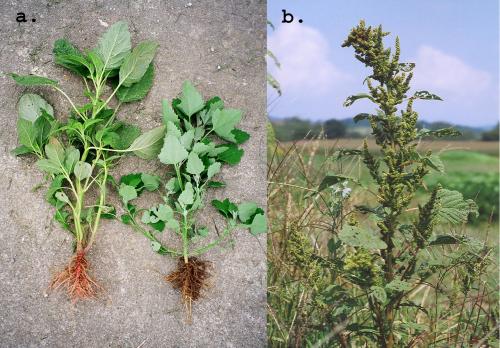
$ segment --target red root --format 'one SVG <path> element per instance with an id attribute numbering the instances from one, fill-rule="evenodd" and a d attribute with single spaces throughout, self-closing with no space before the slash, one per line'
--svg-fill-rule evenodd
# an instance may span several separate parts
<path id="1" fill-rule="evenodd" d="M 191 257 L 186 264 L 183 258 L 179 258 L 176 270 L 165 277 L 165 280 L 171 283 L 174 289 L 181 291 L 182 301 L 186 308 L 188 322 L 191 322 L 191 314 L 192 302 L 198 300 L 201 296 L 204 289 L 208 287 L 207 280 L 211 277 L 209 270 L 211 266 L 210 262 L 200 260 L 194 257 Z"/>
<path id="2" fill-rule="evenodd" d="M 85 251 L 79 251 L 71 260 L 68 266 L 65 267 L 64 270 L 57 274 L 52 280 L 49 288 L 55 290 L 61 287 L 65 287 L 67 291 L 68 296 L 73 303 L 75 303 L 79 300 L 92 298 L 96 297 L 98 291 L 102 289 L 89 275 L 88 272 L 89 264 L 85 257 Z"/>

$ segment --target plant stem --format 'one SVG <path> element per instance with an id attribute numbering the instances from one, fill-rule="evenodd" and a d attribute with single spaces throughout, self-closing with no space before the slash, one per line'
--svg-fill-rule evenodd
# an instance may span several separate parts
<path id="1" fill-rule="evenodd" d="M 184 210 L 183 213 L 182 239 L 183 241 L 183 252 L 184 262 L 188 264 L 188 259 L 189 255 L 188 250 L 188 246 L 189 242 L 188 237 L 188 218 L 187 220 L 188 211 Z"/>

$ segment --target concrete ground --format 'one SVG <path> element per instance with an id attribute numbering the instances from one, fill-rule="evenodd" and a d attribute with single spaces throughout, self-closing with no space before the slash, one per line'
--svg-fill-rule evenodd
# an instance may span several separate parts
<path id="1" fill-rule="evenodd" d="M 0 202 L 0 347 L 261 347 L 266 345 L 266 271 L 265 236 L 255 238 L 244 231 L 237 231 L 235 249 L 211 251 L 204 259 L 213 261 L 215 270 L 214 285 L 193 308 L 193 325 L 187 325 L 178 294 L 160 276 L 174 269 L 176 260 L 154 253 L 145 238 L 116 221 L 104 221 L 89 257 L 94 275 L 107 291 L 101 298 L 72 305 L 64 293 L 46 293 L 51 275 L 65 265 L 71 255 L 71 237 L 52 221 L 53 209 L 44 199 L 45 189 L 31 190 L 44 179 L 35 166 L 33 158 L 11 156 L 10 151 L 17 146 L 16 123 L 16 102 L 25 90 L 4 74 L 11 72 L 40 74 L 59 80 L 70 96 L 83 103 L 81 80 L 52 62 L 52 44 L 58 38 L 67 37 L 81 48 L 92 49 L 107 26 L 121 19 L 129 23 L 133 44 L 145 39 L 155 39 L 161 46 L 155 60 L 156 75 L 153 89 L 145 100 L 122 108 L 119 117 L 147 130 L 160 124 L 161 98 L 173 98 L 178 94 L 185 79 L 191 79 L 206 97 L 218 95 L 231 107 L 245 110 L 241 127 L 253 136 L 244 146 L 246 153 L 241 164 L 222 173 L 222 178 L 229 185 L 215 195 L 238 201 L 253 200 L 262 205 L 266 203 L 265 120 L 266 105 L 265 64 L 266 3 L 262 0 L 89 1 L 53 0 L 49 1 L 1 1 L 0 9 L 0 176 L 4 184 Z M 60 95 L 46 88 L 28 89 L 43 95 L 55 108 L 57 117 L 64 117 L 70 106 Z M 127 172 L 154 169 L 144 161 L 132 157 L 125 158 L 113 174 L 118 176 Z M 15 23 L 17 12 L 25 12 L 28 19 L 36 18 L 36 22 Z M 119 205 L 116 195 L 112 194 L 111 203 Z"/>

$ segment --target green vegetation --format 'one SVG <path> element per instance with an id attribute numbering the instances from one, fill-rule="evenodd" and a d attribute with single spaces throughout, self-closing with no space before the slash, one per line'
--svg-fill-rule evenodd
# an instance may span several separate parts
<path id="1" fill-rule="evenodd" d="M 75 254 L 68 266 L 52 280 L 52 288 L 66 287 L 69 296 L 73 301 L 94 296 L 99 287 L 88 274 L 88 262 L 85 257 L 95 240 L 101 218 L 114 218 L 115 209 L 107 204 L 107 184 L 112 181 L 109 171 L 124 153 L 132 151 L 127 149 L 141 132 L 137 127 L 117 120 L 117 112 L 121 104 L 143 99 L 151 88 L 153 79 L 153 59 L 158 45 L 151 41 L 141 42 L 132 50 L 127 23 L 117 22 L 99 39 L 97 47 L 89 52 L 83 53 L 66 39 L 56 40 L 53 51 L 55 62 L 81 77 L 84 84 L 84 93 L 89 102 L 79 107 L 62 89 L 57 81 L 42 76 L 10 74 L 20 86 L 47 86 L 59 91 L 68 101 L 72 108 L 66 123 L 55 119 L 52 106 L 37 94 L 24 94 L 19 101 L 18 137 L 21 145 L 14 150 L 15 155 L 33 154 L 38 158 L 37 165 L 46 175 L 47 180 L 51 181 L 46 195 L 48 202 L 57 208 L 54 219 L 75 238 L 74 248 Z M 119 100 L 116 108 L 111 108 L 110 103 L 114 96 Z M 105 97 L 106 84 L 112 85 L 112 92 Z M 97 193 L 97 201 L 91 202 L 93 193 Z"/>
<path id="2" fill-rule="evenodd" d="M 200 94 L 190 82 L 184 82 L 182 95 L 171 102 L 163 100 L 163 125 L 137 138 L 131 148 L 137 143 L 150 143 L 149 138 L 159 139 L 154 147 L 149 147 L 147 152 L 135 150 L 137 156 L 147 159 L 158 159 L 164 171 L 160 176 L 143 173 L 134 173 L 121 177 L 118 190 L 123 202 L 126 213 L 120 217 L 122 222 L 131 226 L 150 240 L 152 249 L 160 254 L 179 258 L 177 269 L 165 278 L 180 292 L 190 320 L 192 302 L 199 298 L 203 289 L 207 286 L 209 263 L 198 258 L 215 247 L 233 244 L 232 234 L 236 228 L 246 228 L 254 235 L 266 232 L 267 228 L 264 211 L 252 202 L 233 203 L 228 199 L 220 200 L 214 199 L 211 203 L 225 221 L 225 226 L 221 228 L 214 222 L 214 228 L 217 236 L 209 240 L 210 228 L 196 221 L 197 215 L 203 208 L 206 195 L 209 189 L 224 187 L 226 183 L 214 180 L 224 165 L 237 165 L 245 152 L 239 146 L 249 139 L 251 135 L 235 127 L 241 121 L 241 110 L 224 108 L 224 102 L 217 96 L 205 102 Z M 145 192 L 154 192 L 160 197 L 162 202 L 145 208 L 139 208 L 134 200 Z M 181 240 L 182 247 L 168 246 L 158 238 L 167 229 Z"/>
<path id="3" fill-rule="evenodd" d="M 423 91 L 407 97 L 413 64 L 399 62 L 399 43 L 397 39 L 394 53 L 384 47 L 383 39 L 387 34 L 380 28 L 370 28 L 361 23 L 350 34 L 344 45 L 354 47 L 357 58 L 372 70 L 366 81 L 369 93 L 348 97 L 346 106 L 361 98 L 368 98 L 377 105 L 377 114 L 359 114 L 355 120 L 368 119 L 375 141 L 367 142 L 360 148 L 333 148 L 316 141 L 285 145 L 269 152 L 269 178 L 268 201 L 270 220 L 268 286 L 268 333 L 270 346 L 387 347 L 442 347 L 495 346 L 498 342 L 498 281 L 495 261 L 497 253 L 496 238 L 488 238 L 490 227 L 484 226 L 477 233 L 466 222 L 477 214 L 475 203 L 450 187 L 442 188 L 436 181 L 450 162 L 450 171 L 459 171 L 458 163 L 460 155 L 419 150 L 419 145 L 425 148 L 422 138 L 454 135 L 453 129 L 423 130 L 417 126 L 418 115 L 412 108 L 417 99 L 439 100 L 439 96 Z M 462 156 L 475 156 L 482 159 L 478 166 L 488 167 L 498 158 L 462 152 Z M 498 207 L 498 197 L 489 202 Z M 406 105 L 396 114 L 401 103 Z"/>

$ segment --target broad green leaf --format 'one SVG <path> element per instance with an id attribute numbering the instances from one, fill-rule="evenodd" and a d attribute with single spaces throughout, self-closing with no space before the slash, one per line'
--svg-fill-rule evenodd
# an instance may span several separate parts
<path id="1" fill-rule="evenodd" d="M 59 164 L 63 166 L 65 155 L 65 151 L 61 144 L 57 139 L 53 138 L 52 138 L 49 143 L 45 146 L 45 152 L 49 160 L 53 161 L 54 163 Z"/>
<path id="2" fill-rule="evenodd" d="M 140 81 L 146 72 L 155 55 L 158 44 L 151 41 L 144 41 L 137 45 L 130 54 L 128 54 L 120 68 L 119 77 L 120 82 L 123 86 L 128 87 Z"/>
<path id="3" fill-rule="evenodd" d="M 56 200 L 57 199 L 62 202 L 67 203 L 68 203 L 69 205 L 70 201 L 66 194 L 63 191 L 59 191 L 55 193 Z"/>
<path id="4" fill-rule="evenodd" d="M 239 123 L 241 119 L 241 111 L 234 109 L 222 109 L 224 110 L 217 109 L 213 114 L 212 120 L 214 132 L 222 138 L 232 142 L 236 142 L 235 135 L 231 132 L 235 129 L 235 125 Z"/>
<path id="5" fill-rule="evenodd" d="M 390 291 L 402 292 L 411 290 L 412 289 L 412 285 L 409 283 L 398 279 L 394 279 L 389 283 L 385 285 L 385 289 L 389 290 Z"/>
<path id="6" fill-rule="evenodd" d="M 124 150 L 128 148 L 140 134 L 140 130 L 137 126 L 123 123 L 115 123 L 116 127 L 112 131 L 104 133 L 102 140 L 104 145 L 108 145 L 115 149 L 120 150 Z"/>
<path id="7" fill-rule="evenodd" d="M 387 295 L 384 288 L 383 288 L 379 286 L 371 286 L 370 289 L 371 291 L 370 296 L 371 296 L 378 302 L 382 304 L 384 304 L 387 300 Z"/>
<path id="8" fill-rule="evenodd" d="M 432 154 L 432 155 L 425 157 L 422 158 L 422 159 L 428 166 L 441 173 L 444 173 L 445 169 L 444 165 L 439 156 L 437 155 Z"/>
<path id="9" fill-rule="evenodd" d="M 32 122 L 23 118 L 19 118 L 17 122 L 17 131 L 19 142 L 24 146 L 32 151 L 40 151 L 41 149 L 37 141 L 37 135 L 34 129 L 34 126 Z"/>
<path id="10" fill-rule="evenodd" d="M 119 190 L 119 194 L 122 198 L 123 202 L 126 204 L 131 200 L 137 198 L 137 193 L 136 189 L 132 186 L 127 185 L 123 183 L 120 186 Z"/>
<path id="11" fill-rule="evenodd" d="M 167 205 L 163 204 L 159 204 L 155 212 L 157 216 L 160 220 L 165 221 L 165 222 L 171 219 L 173 219 L 174 215 L 174 213 L 171 207 Z"/>
<path id="12" fill-rule="evenodd" d="M 158 157 L 162 163 L 175 165 L 180 163 L 188 157 L 188 153 L 181 144 L 179 140 L 175 136 L 167 134 L 165 137 L 162 149 Z"/>
<path id="13" fill-rule="evenodd" d="M 124 183 L 125 184 L 131 186 L 135 187 L 133 188 L 138 188 L 138 187 L 142 182 L 142 173 L 130 173 L 132 174 L 125 175 L 120 178 L 120 184 Z"/>
<path id="14" fill-rule="evenodd" d="M 181 131 L 177 125 L 174 122 L 168 121 L 166 125 L 167 129 L 167 133 L 165 134 L 174 136 L 179 139 L 180 139 L 182 135 Z"/>
<path id="15" fill-rule="evenodd" d="M 155 241 L 151 241 L 151 247 L 153 251 L 158 252 L 161 250 L 162 246 L 159 242 Z"/>
<path id="16" fill-rule="evenodd" d="M 238 144 L 242 144 L 247 141 L 250 137 L 250 134 L 240 129 L 236 128 L 231 131 L 231 132 L 234 137 L 236 143 Z"/>
<path id="17" fill-rule="evenodd" d="M 177 125 L 178 125 L 180 121 L 178 116 L 174 111 L 171 105 L 167 99 L 162 99 L 162 111 L 163 121 L 166 126 L 168 122 L 172 122 Z"/>
<path id="18" fill-rule="evenodd" d="M 154 66 L 151 62 L 143 76 L 138 82 L 133 84 L 129 87 L 122 86 L 117 90 L 116 95 L 117 99 L 123 103 L 126 103 L 141 100 L 146 97 L 153 84 L 154 74 Z"/>
<path id="19" fill-rule="evenodd" d="M 193 204 L 194 200 L 194 193 L 192 185 L 190 182 L 187 182 L 184 188 L 184 189 L 178 198 L 179 203 L 185 206 L 192 204 Z"/>
<path id="20" fill-rule="evenodd" d="M 201 143 L 195 143 L 193 146 L 192 151 L 198 154 L 206 153 L 207 152 L 211 149 L 211 147 L 205 144 L 200 142 Z"/>
<path id="21" fill-rule="evenodd" d="M 237 206 L 226 198 L 224 201 L 214 200 L 213 199 L 211 203 L 219 212 L 219 213 L 228 218 L 235 217 L 238 211 L 238 210 Z"/>
<path id="22" fill-rule="evenodd" d="M 207 180 L 211 179 L 213 177 L 220 172 L 221 167 L 221 163 L 219 162 L 214 162 L 208 167 L 207 172 Z"/>
<path id="23" fill-rule="evenodd" d="M 36 162 L 36 164 L 40 169 L 44 171 L 52 174 L 56 174 L 63 173 L 63 170 L 60 165 L 57 164 L 49 160 L 45 159 L 41 159 Z"/>
<path id="24" fill-rule="evenodd" d="M 189 81 L 185 81 L 183 85 L 183 93 L 180 99 L 181 101 L 178 107 L 189 117 L 204 108 L 204 102 L 202 97 L 200 93 L 196 89 Z"/>
<path id="25" fill-rule="evenodd" d="M 24 155 L 25 154 L 32 153 L 33 151 L 33 149 L 28 147 L 24 145 L 20 145 L 11 151 L 12 154 L 16 156 Z"/>
<path id="26" fill-rule="evenodd" d="M 80 161 L 79 161 L 75 164 L 73 172 L 75 176 L 78 180 L 82 180 L 87 178 L 91 176 L 92 168 L 90 164 L 86 162 Z"/>
<path id="27" fill-rule="evenodd" d="M 350 246 L 355 247 L 363 247 L 367 249 L 387 249 L 387 244 L 379 237 L 378 232 L 370 230 L 366 226 L 365 228 L 361 228 L 357 226 L 353 226 L 347 225 L 341 231 L 338 236 L 341 241 Z"/>
<path id="28" fill-rule="evenodd" d="M 92 70 L 96 72 L 95 73 L 96 75 L 100 75 L 102 74 L 105 67 L 104 63 L 102 59 L 96 52 L 92 51 L 89 51 L 87 55 L 88 60 L 91 62 Z"/>
<path id="29" fill-rule="evenodd" d="M 136 138 L 127 150 L 133 152 L 137 156 L 144 159 L 151 159 L 157 156 L 161 149 L 163 144 L 163 140 L 165 132 L 165 126 L 159 126 L 143 134 Z"/>
<path id="30" fill-rule="evenodd" d="M 194 175 L 200 175 L 205 169 L 203 162 L 201 160 L 195 152 L 190 152 L 187 159 L 186 170 L 187 172 Z"/>
<path id="31" fill-rule="evenodd" d="M 466 223 L 468 220 L 469 214 L 478 215 L 477 207 L 473 200 L 464 200 L 462 194 L 457 191 L 453 191 L 445 189 L 440 189 L 438 192 L 438 203 L 435 210 L 437 221 L 441 223 L 447 222 L 453 224 L 457 224 Z"/>
<path id="32" fill-rule="evenodd" d="M 266 218 L 264 214 L 256 214 L 254 217 L 252 222 L 250 226 L 250 231 L 252 235 L 256 235 L 267 232 L 267 222 Z"/>
<path id="33" fill-rule="evenodd" d="M 99 40 L 96 52 L 104 63 L 105 69 L 106 71 L 118 68 L 129 53 L 131 48 L 130 34 L 128 30 L 128 24 L 122 21 L 118 21 L 112 25 L 103 35 Z"/>
<path id="34" fill-rule="evenodd" d="M 46 102 L 43 98 L 36 94 L 24 94 L 20 99 L 18 103 L 18 113 L 20 118 L 27 120 L 31 122 L 35 122 L 37 118 L 42 115 L 41 109 L 44 109 L 49 115 L 53 116 L 53 109 L 51 105 Z"/>
<path id="35" fill-rule="evenodd" d="M 225 187 L 225 183 L 217 181 L 210 181 L 207 183 L 207 187 L 210 188 L 218 188 Z"/>
<path id="36" fill-rule="evenodd" d="M 14 79 L 16 83 L 22 86 L 35 86 L 50 85 L 54 86 L 59 85 L 57 81 L 40 76 L 32 75 L 27 75 L 21 76 L 11 72 L 10 76 Z"/>
<path id="37" fill-rule="evenodd" d="M 209 232 L 208 228 L 205 226 L 198 228 L 196 231 L 199 236 L 204 237 L 208 236 Z"/>
<path id="38" fill-rule="evenodd" d="M 240 149 L 236 146 L 235 145 L 231 146 L 228 146 L 226 150 L 218 155 L 217 159 L 231 165 L 234 165 L 239 164 L 244 153 L 244 149 Z"/>
<path id="39" fill-rule="evenodd" d="M 183 146 L 186 150 L 190 150 L 191 148 L 194 137 L 194 129 L 190 129 L 181 136 L 180 141 Z"/>
<path id="40" fill-rule="evenodd" d="M 145 189 L 149 191 L 153 191 L 159 188 L 160 183 L 160 179 L 159 177 L 155 175 L 151 175 L 146 173 L 142 173 L 141 175 L 141 179 L 144 185 Z"/>
<path id="41" fill-rule="evenodd" d="M 241 222 L 246 223 L 250 223 L 250 219 L 254 216 L 258 208 L 257 204 L 253 202 L 244 202 L 240 204 L 238 204 L 238 217 Z"/>
<path id="42" fill-rule="evenodd" d="M 33 130 L 36 137 L 36 141 L 39 147 L 40 148 L 44 148 L 48 141 L 52 130 L 56 123 L 51 115 L 47 114 L 42 108 L 42 115 L 36 119 L 33 125 Z"/>
<path id="43" fill-rule="evenodd" d="M 84 77 L 89 76 L 89 72 L 92 70 L 92 66 L 82 54 L 79 49 L 66 39 L 57 39 L 54 44 L 53 52 L 55 59 L 55 63 L 60 65 Z"/>

